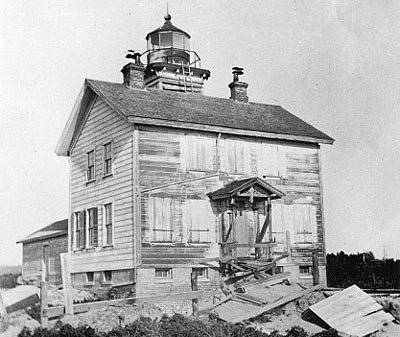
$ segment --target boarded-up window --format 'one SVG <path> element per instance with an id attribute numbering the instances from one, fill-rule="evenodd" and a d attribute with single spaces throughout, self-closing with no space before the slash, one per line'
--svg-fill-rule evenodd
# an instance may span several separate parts
<path id="1" fill-rule="evenodd" d="M 156 242 L 170 242 L 174 241 L 174 230 L 175 208 L 175 200 L 171 198 L 155 197 L 150 199 L 151 231 L 151 241 Z"/>
<path id="2" fill-rule="evenodd" d="M 234 174 L 247 174 L 251 173 L 251 145 L 242 140 L 234 139 L 223 139 L 221 142 L 220 151 L 222 170 Z"/>
<path id="3" fill-rule="evenodd" d="M 205 171 L 211 171 L 215 170 L 215 162 L 216 144 L 216 140 L 212 138 L 196 135 L 185 135 L 185 147 L 186 165 L 186 169 L 190 170 Z"/>
<path id="4" fill-rule="evenodd" d="M 286 177 L 286 153 L 284 147 L 263 143 L 264 142 L 255 144 L 257 149 L 257 167 L 258 175 L 262 177 Z"/>
<path id="5" fill-rule="evenodd" d="M 210 234 L 210 228 L 212 224 L 213 219 L 211 219 L 209 215 L 210 211 L 210 206 L 208 200 L 187 199 L 186 202 L 187 217 L 188 231 L 188 242 L 199 243 L 205 243 L 211 241 Z"/>
<path id="6" fill-rule="evenodd" d="M 288 205 L 281 203 L 273 203 L 272 214 L 272 223 L 273 235 L 277 243 L 278 242 L 285 242 L 286 238 L 286 231 L 289 232 L 291 243 L 300 244 L 311 244 L 317 242 L 316 206 L 311 204 L 294 204 Z"/>
<path id="7" fill-rule="evenodd" d="M 98 212 L 97 208 L 91 208 L 87 210 L 87 212 L 88 234 L 88 246 L 91 247 L 96 247 L 98 244 Z"/>

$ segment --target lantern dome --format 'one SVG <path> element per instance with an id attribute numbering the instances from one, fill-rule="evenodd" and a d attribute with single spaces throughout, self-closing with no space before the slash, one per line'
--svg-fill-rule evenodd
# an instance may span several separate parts
<path id="1" fill-rule="evenodd" d="M 190 35 L 184 31 L 171 24 L 171 15 L 167 14 L 164 18 L 166 23 L 162 26 L 146 35 L 148 53 L 147 58 L 148 64 L 161 63 L 178 64 L 182 64 L 186 65 L 190 63 Z"/>

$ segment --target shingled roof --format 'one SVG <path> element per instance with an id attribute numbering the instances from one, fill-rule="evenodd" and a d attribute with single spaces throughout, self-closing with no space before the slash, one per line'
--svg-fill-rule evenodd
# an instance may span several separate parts
<path id="1" fill-rule="evenodd" d="M 67 235 L 68 233 L 68 219 L 64 219 L 64 220 L 57 221 L 29 235 L 21 240 L 17 241 L 17 243 L 24 243 L 33 242 L 46 239 Z"/>
<path id="2" fill-rule="evenodd" d="M 255 103 L 239 103 L 229 99 L 213 97 L 198 94 L 174 92 L 156 89 L 141 90 L 128 88 L 122 84 L 91 80 L 87 80 L 90 87 L 98 94 L 106 99 L 127 116 L 151 118 L 155 119 L 217 126 L 280 134 L 303 136 L 324 140 L 328 143 L 334 142 L 332 138 L 292 114 L 280 106 Z"/>
<path id="3" fill-rule="evenodd" d="M 56 151 L 57 155 L 68 155 L 68 151 L 76 124 L 83 120 L 82 115 L 85 105 L 89 106 L 90 98 L 94 93 L 106 101 L 112 108 L 131 122 L 139 124 L 159 125 L 164 126 L 227 133 L 246 136 L 255 136 L 276 139 L 281 139 L 315 143 L 321 143 L 332 144 L 335 140 L 286 110 L 280 106 L 255 103 L 241 103 L 228 99 L 189 93 L 175 92 L 157 89 L 135 89 L 129 88 L 122 84 L 87 79 L 57 147 Z"/>

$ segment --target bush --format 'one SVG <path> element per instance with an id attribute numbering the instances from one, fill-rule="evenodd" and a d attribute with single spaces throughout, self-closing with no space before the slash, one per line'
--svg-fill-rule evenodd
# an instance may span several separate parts
<path id="1" fill-rule="evenodd" d="M 289 330 L 286 335 L 282 335 L 277 332 L 273 332 L 269 335 L 253 328 L 219 321 L 210 321 L 204 322 L 200 320 L 176 314 L 171 317 L 165 315 L 159 320 L 153 320 L 148 317 L 142 317 L 127 326 L 116 328 L 107 333 L 96 333 L 93 328 L 86 326 L 75 328 L 68 324 L 57 326 L 52 329 L 37 328 L 33 333 L 24 328 L 18 337 L 245 337 L 308 337 L 307 333 L 301 328 L 296 326 Z M 337 334 L 331 331 L 325 331 L 309 337 L 337 337 Z"/>

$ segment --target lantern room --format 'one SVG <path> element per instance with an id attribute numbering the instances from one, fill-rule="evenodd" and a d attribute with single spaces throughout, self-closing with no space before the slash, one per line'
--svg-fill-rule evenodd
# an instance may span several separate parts
<path id="1" fill-rule="evenodd" d="M 148 53 L 147 58 L 148 64 L 160 63 L 177 64 L 182 65 L 180 64 L 188 65 L 190 62 L 190 35 L 171 24 L 171 15 L 168 13 L 165 17 L 165 22 L 163 26 L 151 32 L 146 36 Z"/>

